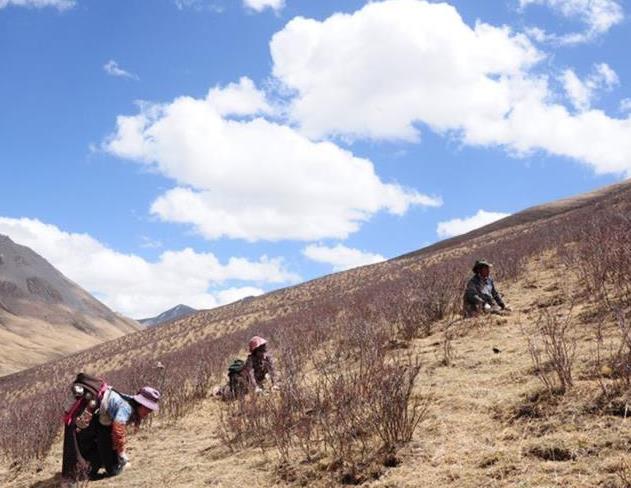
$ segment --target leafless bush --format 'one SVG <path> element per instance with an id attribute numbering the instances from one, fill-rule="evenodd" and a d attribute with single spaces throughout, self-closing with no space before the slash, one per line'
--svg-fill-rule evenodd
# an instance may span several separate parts
<path id="1" fill-rule="evenodd" d="M 241 449 L 247 447 L 254 447 L 264 450 L 273 446 L 274 439 L 271 435 L 272 431 L 268 425 L 269 417 L 262 399 L 253 395 L 241 398 L 234 402 L 228 403 L 221 406 L 220 423 L 220 435 L 225 444 L 232 450 Z"/>
<path id="2" fill-rule="evenodd" d="M 631 387 L 631 323 L 623 313 L 617 313 L 613 337 L 607 345 L 605 341 L 605 327 L 604 318 L 598 321 L 595 331 L 595 365 L 598 379 L 603 395 L 607 397 L 616 392 L 625 391 Z"/>
<path id="3" fill-rule="evenodd" d="M 431 335 L 431 330 L 432 322 L 430 318 L 426 313 L 426 304 L 419 299 L 414 299 L 403 305 L 397 318 L 397 327 L 393 335 L 398 336 L 405 340 L 410 340 L 419 336 L 426 337 Z"/>
<path id="4" fill-rule="evenodd" d="M 550 370 L 555 373 L 560 390 L 564 392 L 573 386 L 572 370 L 575 356 L 576 346 L 575 328 L 572 315 L 572 308 L 561 318 L 547 310 L 540 314 L 533 332 L 528 336 L 529 351 L 538 377 L 547 389 L 551 392 L 555 390 L 555 382 L 550 375 Z"/>
<path id="5" fill-rule="evenodd" d="M 442 365 L 447 366 L 451 365 L 454 357 L 453 340 L 457 335 L 457 328 L 458 320 L 451 320 L 446 326 L 443 332 L 442 345 L 441 349 L 442 357 L 440 361 Z"/>
<path id="6" fill-rule="evenodd" d="M 45 456 L 61 428 L 60 414 L 68 386 L 78 370 L 104 376 L 119 389 L 130 392 L 145 384 L 162 387 L 163 399 L 160 416 L 173 420 L 192 410 L 206 396 L 212 383 L 223 379 L 228 361 L 241 351 L 251 335 L 263 335 L 279 346 L 287 379 L 297 377 L 296 382 L 283 382 L 280 393 L 257 402 L 263 410 L 275 409 L 269 417 L 288 411 L 291 447 L 307 452 L 325 448 L 325 426 L 330 425 L 330 446 L 339 445 L 346 435 L 353 456 L 362 450 L 362 442 L 371 447 L 379 434 L 367 432 L 358 422 L 369 418 L 362 403 L 369 406 L 378 383 L 373 379 L 387 370 L 387 363 L 361 352 L 369 347 L 381 352 L 385 338 L 411 338 L 432 334 L 436 321 L 444 320 L 459 309 L 464 281 L 474 260 L 482 256 L 495 263 L 494 273 L 498 282 L 519 278 L 528 259 L 550 249 L 563 249 L 565 263 L 577 269 L 587 297 L 603 305 L 618 325 L 620 347 L 611 351 L 615 358 L 608 358 L 619 382 L 629 384 L 629 308 L 631 304 L 631 243 L 630 206 L 624 198 L 613 203 L 579 210 L 525 227 L 491 242 L 475 240 L 467 250 L 446 246 L 439 253 L 426 253 L 422 259 L 404 258 L 389 264 L 387 273 L 364 274 L 361 281 L 327 281 L 326 290 L 307 296 L 298 304 L 278 303 L 279 310 L 291 305 L 291 311 L 265 311 L 270 318 L 216 338 L 208 332 L 209 322 L 201 319 L 189 329 L 168 326 L 136 333 L 26 371 L 0 378 L 0 452 L 11 459 Z M 551 354 L 559 382 L 567 388 L 572 384 L 571 366 L 574 354 L 571 325 L 551 316 L 540 319 L 540 330 L 530 342 L 534 361 L 547 365 Z M 304 366 L 316 362 L 331 370 L 329 377 L 316 376 L 321 384 L 309 384 Z M 227 306 L 212 313 L 215 323 L 230 316 L 234 309 Z M 286 425 L 279 420 L 255 425 L 269 433 Z M 451 357 L 451 331 L 446 328 L 444 356 L 447 363 Z M 241 409 L 245 417 L 249 404 L 229 406 Z M 158 359 L 166 367 L 159 372 L 154 366 Z M 234 428 L 245 432 L 253 426 L 246 424 Z M 352 408 L 345 413 L 343 399 L 347 399 Z"/>
<path id="7" fill-rule="evenodd" d="M 451 269 L 432 269 L 429 273 L 414 281 L 421 281 L 415 284 L 418 294 L 399 304 L 399 322 L 400 326 L 399 333 L 406 341 L 419 336 L 426 337 L 432 334 L 432 324 L 447 317 L 449 313 L 455 311 L 462 292 L 461 274 Z"/>
<path id="8" fill-rule="evenodd" d="M 376 388 L 371 421 L 373 428 L 378 434 L 387 450 L 391 450 L 399 445 L 410 441 L 416 429 L 425 416 L 430 403 L 430 395 L 423 398 L 413 396 L 413 392 L 415 380 L 419 373 L 421 366 L 418 360 L 400 360 L 392 364 L 384 365 L 380 381 L 380 385 Z"/>
<path id="9" fill-rule="evenodd" d="M 617 317 L 618 344 L 611 362 L 614 368 L 616 374 L 616 378 L 627 388 L 631 387 L 631 323 L 623 313 L 617 313 Z"/>
<path id="10" fill-rule="evenodd" d="M 338 470 L 354 473 L 372 456 L 384 449 L 392 450 L 409 441 L 425 414 L 429 400 L 427 396 L 414 396 L 413 391 L 415 382 L 420 370 L 420 364 L 411 358 L 388 361 L 385 354 L 385 337 L 380 327 L 353 320 L 348 325 L 333 329 L 327 344 L 320 344 L 320 350 L 309 357 L 303 356 L 301 361 L 293 360 L 301 353 L 293 354 L 292 344 L 286 342 L 283 347 L 283 358 L 280 363 L 282 379 L 278 391 L 245 399 L 225 406 L 221 421 L 222 438 L 232 449 L 247 446 L 274 446 L 281 462 L 284 466 L 297 454 L 308 460 L 316 456 L 330 456 Z"/>
<path id="11" fill-rule="evenodd" d="M 627 215 L 620 213 L 613 212 L 603 215 L 596 215 L 588 218 L 581 228 L 582 232 L 576 245 L 572 247 L 572 261 L 576 264 L 575 269 L 589 296 L 598 303 L 604 305 L 612 312 L 631 306 L 631 221 Z"/>
<path id="12" fill-rule="evenodd" d="M 56 394 L 44 399 L 36 395 L 27 399 L 29 408 L 18 408 L 5 410 L 0 420 L 3 428 L 0 438 L 0 451 L 13 460 L 18 460 L 22 462 L 33 459 L 42 459 L 48 452 L 54 441 L 59 429 L 60 419 L 60 413 L 63 409 L 65 395 Z"/>

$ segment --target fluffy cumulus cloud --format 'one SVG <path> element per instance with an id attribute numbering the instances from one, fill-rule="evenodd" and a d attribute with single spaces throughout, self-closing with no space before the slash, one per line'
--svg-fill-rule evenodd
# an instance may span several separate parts
<path id="1" fill-rule="evenodd" d="M 360 266 L 381 262 L 386 259 L 379 254 L 371 253 L 352 248 L 339 244 L 333 247 L 312 244 L 303 249 L 303 255 L 314 261 L 331 265 L 334 271 L 341 271 L 346 270 Z"/>
<path id="2" fill-rule="evenodd" d="M 386 139 L 417 139 L 419 133 L 413 124 L 422 121 L 441 131 L 462 127 L 463 123 L 473 126 L 495 120 L 508 110 L 512 98 L 507 81 L 537 62 L 542 57 L 525 36 L 515 36 L 506 28 L 496 28 L 486 24 L 478 24 L 473 29 L 465 24 L 454 7 L 444 3 L 436 4 L 414 0 L 391 0 L 378 3 L 370 3 L 354 14 L 336 14 L 323 21 L 297 17 L 289 22 L 271 41 L 274 75 L 297 93 L 290 112 L 306 133 L 315 138 L 335 134 Z"/>
<path id="3" fill-rule="evenodd" d="M 150 262 L 137 255 L 117 252 L 87 234 L 68 233 L 55 226 L 31 219 L 0 218 L 0 234 L 6 234 L 17 243 L 29 247 L 41 255 L 68 277 L 98 297 L 114 310 L 135 318 L 151 317 L 181 303 L 185 303 L 196 308 L 209 308 L 248 296 L 262 294 L 262 289 L 251 285 L 291 283 L 299 281 L 300 277 L 286 269 L 281 258 L 262 257 L 255 261 L 233 257 L 223 264 L 213 253 L 200 253 L 188 248 L 177 251 L 164 251 L 156 262 Z M 242 287 L 226 286 L 231 281 L 250 282 Z"/>
<path id="4" fill-rule="evenodd" d="M 104 71 L 108 74 L 112 76 L 119 77 L 134 79 L 139 80 L 138 76 L 125 70 L 121 68 L 115 60 L 109 60 L 103 67 Z"/>
<path id="5" fill-rule="evenodd" d="M 220 116 L 236 115 L 237 116 L 245 116 L 258 113 L 265 114 L 271 114 L 275 111 L 268 102 L 265 95 L 262 91 L 258 90 L 252 80 L 246 77 L 242 77 L 238 83 L 231 83 L 224 87 L 217 86 L 209 90 L 206 100 Z"/>
<path id="6" fill-rule="evenodd" d="M 580 79 L 573 70 L 568 69 L 563 72 L 562 81 L 567 95 L 571 102 L 577 110 L 582 111 L 588 110 L 591 106 L 592 101 L 599 91 L 604 90 L 610 90 L 619 83 L 618 75 L 605 63 L 601 63 L 594 66 L 592 73 L 584 80 Z"/>
<path id="7" fill-rule="evenodd" d="M 336 14 L 322 21 L 297 17 L 289 22 L 271 41 L 274 75 L 296 95 L 290 103 L 289 114 L 303 133 L 315 139 L 336 135 L 355 138 L 419 140 L 419 123 L 437 132 L 459 137 L 465 144 L 483 146 L 504 146 L 511 154 L 520 155 L 541 149 L 553 155 L 570 157 L 590 165 L 598 172 L 631 173 L 631 118 L 614 118 L 599 110 L 587 110 L 574 114 L 564 105 L 554 101 L 560 98 L 546 76 L 536 75 L 539 62 L 545 57 L 525 35 L 513 33 L 508 27 L 498 27 L 479 22 L 472 26 L 467 25 L 454 7 L 444 3 L 432 3 L 421 0 L 389 0 L 370 4 L 351 14 Z"/>
<path id="8" fill-rule="evenodd" d="M 71 8 L 76 4 L 76 0 L 0 0 L 0 10 L 8 6 L 16 6 L 36 8 L 51 7 L 57 8 L 59 10 L 65 10 Z"/>
<path id="9" fill-rule="evenodd" d="M 285 0 L 243 0 L 243 3 L 246 8 L 251 9 L 257 12 L 260 12 L 267 8 L 271 9 L 275 11 L 279 11 L 283 9 L 285 5 Z"/>
<path id="10" fill-rule="evenodd" d="M 624 12 L 621 3 L 617 0 L 520 0 L 521 8 L 531 5 L 543 5 L 551 8 L 559 14 L 567 18 L 577 19 L 587 26 L 585 31 L 562 35 L 548 34 L 540 29 L 533 30 L 538 41 L 552 41 L 564 44 L 577 44 L 587 42 L 605 33 L 615 25 L 621 23 L 624 18 Z"/>
<path id="11" fill-rule="evenodd" d="M 479 210 L 476 214 L 470 217 L 462 218 L 457 218 L 447 221 L 439 222 L 437 229 L 438 236 L 442 239 L 464 234 L 475 229 L 479 228 L 506 217 L 511 214 L 498 212 L 491 212 L 483 210 Z"/>
<path id="12" fill-rule="evenodd" d="M 216 294 L 220 303 L 225 304 L 231 303 L 239 300 L 245 298 L 254 297 L 263 294 L 264 292 L 262 289 L 255 287 L 244 286 L 246 287 L 238 287 L 228 288 L 220 291 Z"/>
<path id="13" fill-rule="evenodd" d="M 182 97 L 163 105 L 143 105 L 139 114 L 118 117 L 117 129 L 105 143 L 106 150 L 120 157 L 137 161 L 150 167 L 176 182 L 177 186 L 160 196 L 151 206 L 152 213 L 166 221 L 191 224 L 207 239 L 227 237 L 252 241 L 289 239 L 312 240 L 330 237 L 343 238 L 354 232 L 375 213 L 384 210 L 401 216 L 412 205 L 439 206 L 439 200 L 391 183 L 384 183 L 376 174 L 371 161 L 360 158 L 330 142 L 313 142 L 290 127 L 269 120 L 261 115 L 271 110 L 262 94 L 258 92 L 250 80 L 242 79 L 238 84 L 213 88 L 205 99 Z"/>

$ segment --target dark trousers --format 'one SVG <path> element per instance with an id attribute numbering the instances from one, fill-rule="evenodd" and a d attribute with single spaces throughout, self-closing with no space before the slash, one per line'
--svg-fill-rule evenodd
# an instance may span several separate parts
<path id="1" fill-rule="evenodd" d="M 102 466 L 105 469 L 108 475 L 113 476 L 119 474 L 121 470 L 117 453 L 113 450 L 112 441 L 112 431 L 111 426 L 102 426 L 98 420 L 98 415 L 95 415 L 87 428 L 80 431 L 77 435 L 77 443 L 81 456 L 90 464 L 90 476 L 94 477 Z"/>
<path id="2" fill-rule="evenodd" d="M 86 459 L 84 459 L 79 450 L 76 432 L 76 426 L 74 422 L 64 427 L 64 438 L 62 464 L 62 477 L 69 480 L 76 481 L 82 480 L 88 477 L 89 469 L 89 465 Z"/>
<path id="3" fill-rule="evenodd" d="M 465 295 L 463 302 L 463 314 L 465 318 L 470 317 L 475 317 L 481 313 L 481 305 L 478 303 L 473 303 L 468 300 Z"/>

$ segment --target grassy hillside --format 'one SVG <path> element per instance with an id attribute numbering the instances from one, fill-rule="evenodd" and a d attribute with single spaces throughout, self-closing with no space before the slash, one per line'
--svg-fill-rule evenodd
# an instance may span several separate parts
<path id="1" fill-rule="evenodd" d="M 132 467 L 120 479 L 100 481 L 93 486 L 184 486 L 238 486 L 254 480 L 254 486 L 365 484 L 369 486 L 630 486 L 631 468 L 627 462 L 631 430 L 626 418 L 631 400 L 631 258 L 630 239 L 631 189 L 625 183 L 581 198 L 531 209 L 481 231 L 388 262 L 338 274 L 211 311 L 202 312 L 159 329 L 138 332 L 74 356 L 0 379 L 0 411 L 1 449 L 6 459 L 0 478 L 8 486 L 55 486 L 61 448 L 54 429 L 67 384 L 78 370 L 103 373 L 119 388 L 131 390 L 144 383 L 163 384 L 164 408 L 151 426 L 132 438 Z M 271 338 L 283 379 L 279 392 L 227 405 L 209 398 L 212 385 L 219 383 L 231 356 L 241 353 L 248 337 L 255 333 Z M 496 263 L 495 276 L 513 311 L 511 315 L 464 320 L 458 315 L 463 284 L 473 260 L 481 255 Z M 159 360 L 167 369 L 154 368 Z"/>
<path id="2" fill-rule="evenodd" d="M 29 248 L 13 242 L 8 236 L 0 235 L 0 376 L 24 369 L 139 330 L 141 326 L 135 321 L 118 315 L 83 289 L 66 277 L 42 257 Z"/>

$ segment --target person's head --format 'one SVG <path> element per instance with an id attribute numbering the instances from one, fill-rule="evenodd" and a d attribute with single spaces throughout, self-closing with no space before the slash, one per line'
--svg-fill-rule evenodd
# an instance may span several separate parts
<path id="1" fill-rule="evenodd" d="M 135 404 L 135 412 L 138 424 L 139 422 L 151 413 L 159 410 L 159 406 L 158 403 L 160 399 L 160 392 L 152 387 L 144 386 L 132 398 Z"/>
<path id="2" fill-rule="evenodd" d="M 253 354 L 258 354 L 266 352 L 266 347 L 267 341 L 263 338 L 259 336 L 255 336 L 250 339 L 248 345 L 249 351 Z"/>
<path id="3" fill-rule="evenodd" d="M 472 269 L 473 273 L 480 275 L 483 278 L 487 278 L 490 274 L 490 270 L 493 265 L 483 259 L 481 259 L 476 261 Z"/>

